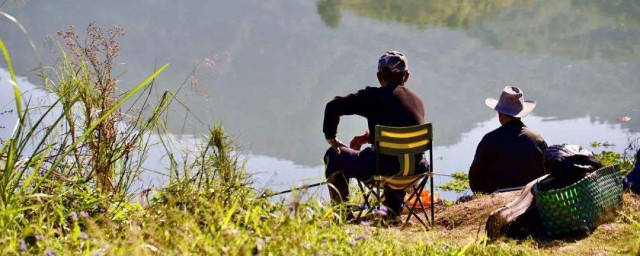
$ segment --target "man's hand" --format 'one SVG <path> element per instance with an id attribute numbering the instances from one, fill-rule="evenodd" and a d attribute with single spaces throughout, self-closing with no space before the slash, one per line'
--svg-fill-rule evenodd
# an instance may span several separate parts
<path id="1" fill-rule="evenodd" d="M 339 155 L 340 152 L 340 147 L 348 147 L 339 140 L 335 138 L 331 139 L 328 139 L 327 141 L 331 146 Z"/>
<path id="2" fill-rule="evenodd" d="M 369 140 L 369 133 L 368 131 L 364 134 L 360 136 L 356 136 L 351 140 L 350 144 L 350 148 L 356 150 L 360 150 L 363 144 L 367 144 Z"/>

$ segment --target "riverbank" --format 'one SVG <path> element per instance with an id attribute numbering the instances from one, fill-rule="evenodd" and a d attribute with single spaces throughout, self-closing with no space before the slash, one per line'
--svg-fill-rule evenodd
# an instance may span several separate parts
<path id="1" fill-rule="evenodd" d="M 501 248 L 528 250 L 544 255 L 617 255 L 621 254 L 634 255 L 640 253 L 640 202 L 640 196 L 629 193 L 624 193 L 623 206 L 616 217 L 612 222 L 601 225 L 590 234 L 584 237 L 570 237 L 558 239 L 531 236 L 519 239 L 502 238 L 487 244 Z M 437 227 L 432 236 L 435 239 L 442 239 L 455 245 L 462 246 L 471 242 L 482 241 L 486 238 L 485 225 L 487 218 L 492 211 L 503 206 L 512 200 L 518 192 L 512 192 L 496 195 L 486 196 L 458 205 L 447 207 L 437 214 Z"/>
<path id="2" fill-rule="evenodd" d="M 52 101 L 35 107 L 22 96 L 8 50 L 0 41 L 1 49 L 11 77 L 0 81 L 11 81 L 15 106 L 16 124 L 0 148 L 0 255 L 262 255 L 449 255 L 544 254 L 593 252 L 638 254 L 640 249 L 629 241 L 638 237 L 640 230 L 637 198 L 630 199 L 615 223 L 601 227 L 590 237 L 583 240 L 545 243 L 534 239 L 488 241 L 482 231 L 487 212 L 505 203 L 502 197 L 485 197 L 465 204 L 446 207 L 436 214 L 438 225 L 426 231 L 417 225 L 405 229 L 344 223 L 341 209 L 316 196 L 298 198 L 294 195 L 278 201 L 265 199 L 254 189 L 252 176 L 247 172 L 237 146 L 220 125 L 214 125 L 185 151 L 179 150 L 161 135 L 156 142 L 149 135 L 167 133 L 167 115 L 178 91 L 155 91 L 154 80 L 169 65 L 163 65 L 132 89 L 122 93 L 111 70 L 120 51 L 115 39 L 123 33 L 117 27 L 104 31 L 92 24 L 87 29 L 89 40 L 81 40 L 73 28 L 57 34 L 68 49 L 57 66 L 42 71 L 43 88 L 54 97 Z M 149 171 L 166 174 L 168 181 L 159 187 L 132 192 L 132 184 L 141 178 L 142 171 Z M 168 165 L 152 170 L 147 170 L 144 163 L 157 162 L 166 158 Z M 151 145 L 165 149 L 161 157 L 149 156 Z M 606 249 L 595 249 L 596 244 Z"/>

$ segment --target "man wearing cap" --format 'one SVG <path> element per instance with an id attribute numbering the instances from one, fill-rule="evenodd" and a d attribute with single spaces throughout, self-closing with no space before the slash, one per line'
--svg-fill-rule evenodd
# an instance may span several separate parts
<path id="1" fill-rule="evenodd" d="M 499 99 L 488 98 L 485 102 L 487 106 L 497 111 L 501 126 L 484 136 L 478 145 L 475 156 L 469 171 L 469 179 L 471 190 L 475 193 L 491 193 L 499 189 L 523 186 L 529 182 L 545 174 L 543 163 L 544 155 L 547 145 L 542 137 L 525 126 L 520 118 L 527 116 L 536 106 L 536 102 L 531 100 L 524 100 L 522 89 L 512 86 L 506 86 Z"/>
<path id="2" fill-rule="evenodd" d="M 381 87 L 368 87 L 355 93 L 344 96 L 338 96 L 327 103 L 324 114 L 323 129 L 326 140 L 332 146 L 326 152 L 324 159 L 326 167 L 326 176 L 329 183 L 329 191 L 333 203 L 347 202 L 349 195 L 348 178 L 355 178 L 362 181 L 370 179 L 376 172 L 376 155 L 374 149 L 368 147 L 360 151 L 361 146 L 368 143 L 372 145 L 375 140 L 374 134 L 367 131 L 364 135 L 355 137 L 348 147 L 336 138 L 338 124 L 341 116 L 346 115 L 358 115 L 366 118 L 368 122 L 368 130 L 373 131 L 376 125 L 380 125 L 400 127 L 424 124 L 424 107 L 421 98 L 405 85 L 410 76 L 407 59 L 402 53 L 395 51 L 388 51 L 379 58 L 377 77 Z M 386 190 L 385 205 L 392 211 L 388 213 L 391 217 L 397 215 L 401 209 L 405 192 L 396 190 Z M 380 169 L 386 171 L 380 175 L 394 175 L 399 169 L 398 158 L 381 155 L 379 161 Z M 421 154 L 415 154 L 416 172 L 423 173 L 427 171 L 428 163 Z"/>

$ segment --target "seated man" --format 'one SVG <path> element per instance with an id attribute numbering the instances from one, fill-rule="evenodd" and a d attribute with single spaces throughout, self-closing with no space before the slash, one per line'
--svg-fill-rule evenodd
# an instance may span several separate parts
<path id="1" fill-rule="evenodd" d="M 536 101 L 524 100 L 523 93 L 518 87 L 506 86 L 503 91 L 499 100 L 488 98 L 485 102 L 489 107 L 497 111 L 501 127 L 485 135 L 478 145 L 474 159 L 469 171 L 469 181 L 471 190 L 475 193 L 491 193 L 499 189 L 523 186 L 546 173 L 543 166 L 544 155 L 547 145 L 542 137 L 525 126 L 520 119 L 530 113 L 536 105 Z"/>
<path id="2" fill-rule="evenodd" d="M 377 77 L 381 87 L 368 87 L 353 94 L 341 97 L 336 97 L 326 104 L 323 125 L 323 131 L 326 139 L 331 146 L 326 152 L 324 159 L 326 167 L 326 176 L 329 183 L 329 190 L 332 202 L 337 203 L 347 201 L 349 196 L 348 179 L 353 178 L 363 181 L 369 180 L 376 173 L 376 156 L 375 149 L 368 147 L 360 152 L 360 147 L 367 142 L 371 143 L 375 141 L 374 134 L 367 132 L 363 135 L 355 137 L 350 143 L 351 149 L 335 138 L 340 116 L 355 114 L 367 118 L 369 131 L 374 131 L 376 125 L 380 125 L 400 127 L 424 124 L 424 110 L 423 103 L 419 96 L 405 86 L 410 75 L 408 69 L 406 57 L 401 53 L 394 51 L 389 51 L 379 58 Z M 401 211 L 405 191 L 386 190 L 385 205 L 392 211 L 389 215 L 394 216 Z M 385 172 L 379 175 L 393 175 L 399 171 L 399 163 L 396 157 L 381 155 L 379 161 L 380 169 Z M 428 164 L 422 154 L 415 155 L 416 173 L 423 173 L 427 171 Z"/>

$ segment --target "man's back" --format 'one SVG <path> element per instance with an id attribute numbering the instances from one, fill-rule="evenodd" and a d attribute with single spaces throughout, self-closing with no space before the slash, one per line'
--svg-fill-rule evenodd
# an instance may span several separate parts
<path id="1" fill-rule="evenodd" d="M 525 185 L 532 180 L 543 175 L 544 175 L 543 159 L 547 144 L 540 135 L 530 130 L 519 120 L 514 120 L 505 124 L 484 136 L 477 149 L 475 157 L 470 169 L 469 176 L 471 189 L 475 192 L 491 193 L 498 189 L 521 186 Z"/>
<path id="2" fill-rule="evenodd" d="M 325 134 L 335 134 L 339 116 L 356 114 L 367 118 L 369 131 L 374 131 L 376 125 L 394 126 L 398 127 L 418 125 L 424 123 L 424 106 L 420 97 L 408 88 L 400 85 L 390 85 L 383 87 L 368 87 L 355 93 L 342 97 L 337 97 L 327 104 L 325 111 L 325 120 L 323 127 Z M 374 141 L 373 133 L 370 138 L 370 142 Z"/>
<path id="3" fill-rule="evenodd" d="M 419 96 L 405 86 L 386 86 L 388 87 L 374 88 L 371 103 L 370 112 L 365 116 L 368 120 L 368 126 L 370 131 L 374 131 L 376 125 L 380 125 L 398 127 L 412 126 L 424 123 L 424 108 L 423 103 Z M 371 143 L 376 139 L 371 135 Z"/>

